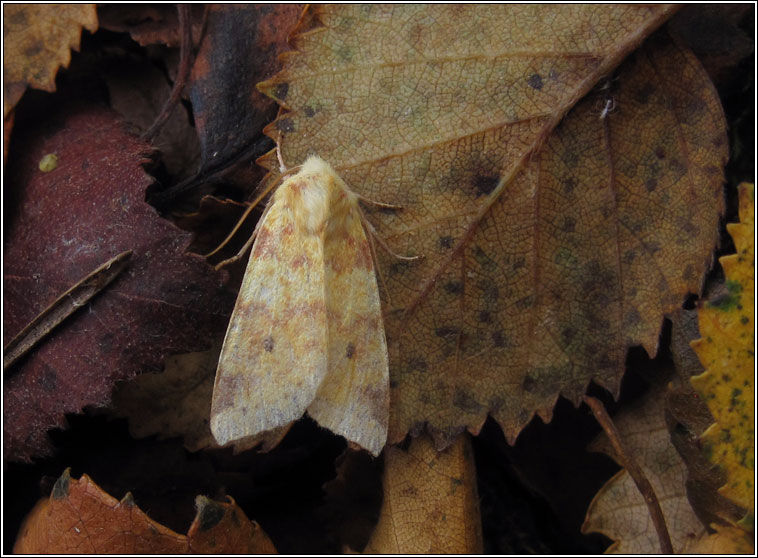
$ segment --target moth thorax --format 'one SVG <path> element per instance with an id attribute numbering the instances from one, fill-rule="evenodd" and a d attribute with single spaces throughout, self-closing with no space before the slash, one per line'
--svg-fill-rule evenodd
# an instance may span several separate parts
<path id="1" fill-rule="evenodd" d="M 330 212 L 332 186 L 323 177 L 315 176 L 295 176 L 283 185 L 282 194 L 285 199 L 284 202 L 292 212 L 295 226 L 306 234 L 311 235 L 318 235 L 323 231 Z"/>

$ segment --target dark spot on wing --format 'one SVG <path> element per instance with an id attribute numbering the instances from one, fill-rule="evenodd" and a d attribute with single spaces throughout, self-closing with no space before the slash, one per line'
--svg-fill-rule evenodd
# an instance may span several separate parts
<path id="1" fill-rule="evenodd" d="M 267 352 L 272 352 L 274 347 L 274 341 L 273 337 L 269 335 L 265 338 L 263 342 L 264 350 Z"/>

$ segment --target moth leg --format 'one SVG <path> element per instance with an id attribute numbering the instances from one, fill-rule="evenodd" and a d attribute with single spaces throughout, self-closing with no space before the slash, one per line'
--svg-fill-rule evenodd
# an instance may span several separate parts
<path id="1" fill-rule="evenodd" d="M 358 207 L 361 219 L 365 227 L 369 234 L 369 237 L 374 237 L 379 245 L 389 254 L 401 260 L 408 261 L 412 261 L 420 258 L 420 256 L 404 256 L 397 254 L 391 250 L 384 240 L 381 237 L 370 222 L 365 216 L 362 210 Z M 390 206 L 394 208 L 399 206 Z M 372 202 L 378 204 L 380 202 Z"/>
<path id="2" fill-rule="evenodd" d="M 263 191 L 247 208 L 232 230 L 222 242 L 222 243 L 209 253 L 204 255 L 205 259 L 214 255 L 227 245 L 237 232 L 253 210 L 274 188 L 276 181 L 274 183 Z"/>
<path id="3" fill-rule="evenodd" d="M 377 241 L 383 249 L 393 256 L 399 259 L 410 261 L 418 259 L 421 256 L 402 256 L 393 252 L 382 238 L 378 234 L 373 226 L 366 218 L 361 210 L 361 218 L 365 225 L 371 236 L 375 237 Z M 355 194 L 358 199 L 366 203 L 369 203 L 378 207 L 397 210 L 403 209 L 402 206 L 390 204 L 373 200 L 360 195 L 361 194 Z"/>
<path id="4" fill-rule="evenodd" d="M 402 206 L 390 204 L 382 202 L 379 202 L 363 196 L 359 194 L 353 193 L 360 201 L 374 205 L 378 207 L 389 209 L 400 210 L 404 208 Z"/>
<path id="5" fill-rule="evenodd" d="M 218 270 L 241 259 L 250 248 L 257 236 L 260 227 L 271 206 L 272 205 L 267 206 L 257 224 L 251 236 L 245 243 L 239 252 L 234 256 L 218 263 L 214 268 Z M 206 258 L 216 252 L 227 243 L 229 239 L 239 227 L 242 222 L 254 205 L 250 207 L 245 213 L 233 232 L 227 238 L 222 245 L 217 248 L 210 254 Z"/>

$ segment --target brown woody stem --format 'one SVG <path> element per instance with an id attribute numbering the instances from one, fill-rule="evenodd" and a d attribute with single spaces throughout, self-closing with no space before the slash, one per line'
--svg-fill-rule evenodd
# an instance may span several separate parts
<path id="1" fill-rule="evenodd" d="M 673 554 L 673 548 L 661 507 L 653 488 L 640 467 L 623 444 L 620 435 L 611 418 L 600 401 L 592 396 L 584 396 L 583 400 L 591 409 L 596 419 L 607 435 L 621 463 L 629 473 L 643 497 L 648 508 L 652 520 L 657 533 L 662 554 Z"/>
<path id="2" fill-rule="evenodd" d="M 36 345 L 63 321 L 77 310 L 104 288 L 123 271 L 132 253 L 130 250 L 120 254 L 103 264 L 83 278 L 59 297 L 36 317 L 15 337 L 4 348 L 4 371 Z"/>
<path id="3" fill-rule="evenodd" d="M 188 80 L 191 68 L 192 32 L 192 23 L 189 5 L 183 4 L 177 5 L 180 31 L 182 35 L 180 49 L 180 61 L 175 82 L 171 93 L 158 116 L 148 130 L 142 134 L 142 139 L 150 141 L 158 134 L 170 115 L 178 100 Z"/>

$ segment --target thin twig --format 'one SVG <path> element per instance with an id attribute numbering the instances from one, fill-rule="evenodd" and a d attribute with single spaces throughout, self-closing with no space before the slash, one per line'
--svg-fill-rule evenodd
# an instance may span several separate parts
<path id="1" fill-rule="evenodd" d="M 87 303 L 92 297 L 103 289 L 123 271 L 133 251 L 129 250 L 118 255 L 100 266 L 82 279 L 64 293 L 37 316 L 13 339 L 4 347 L 4 371 L 37 344 L 65 319 Z"/>
<path id="2" fill-rule="evenodd" d="M 188 80 L 191 68 L 192 52 L 192 24 L 190 11 L 190 7 L 184 3 L 177 6 L 178 12 L 178 17 L 181 34 L 180 57 L 180 61 L 175 82 L 171 93 L 158 116 L 148 130 L 142 134 L 142 139 L 146 141 L 150 141 L 158 134 L 170 115 L 178 100 Z"/>
<path id="3" fill-rule="evenodd" d="M 607 435 L 621 463 L 629 473 L 645 501 L 658 536 L 661 554 L 673 554 L 673 548 L 663 513 L 656 495 L 652 486 L 639 466 L 622 442 L 620 435 L 612 420 L 599 400 L 590 396 L 584 396 L 583 400 L 591 409 L 596 419 Z"/>

